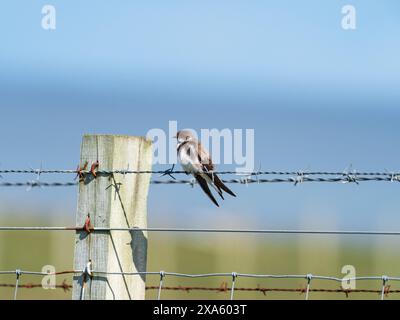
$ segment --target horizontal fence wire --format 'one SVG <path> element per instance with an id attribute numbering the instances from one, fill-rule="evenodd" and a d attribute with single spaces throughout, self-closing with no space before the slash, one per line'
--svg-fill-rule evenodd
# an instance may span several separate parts
<path id="1" fill-rule="evenodd" d="M 390 282 L 400 281 L 400 277 L 380 276 L 370 276 L 342 278 L 331 276 L 323 276 L 308 274 L 304 275 L 271 275 L 240 273 L 235 272 L 225 273 L 189 274 L 182 273 L 161 271 L 157 272 L 122 272 L 90 271 L 90 276 L 94 278 L 97 276 L 140 276 L 144 275 L 149 276 L 160 276 L 160 282 L 159 286 L 147 286 L 145 290 L 158 290 L 158 299 L 161 300 L 161 291 L 183 291 L 187 292 L 194 291 L 206 291 L 229 292 L 231 300 L 233 300 L 235 292 L 243 291 L 252 292 L 259 292 L 265 294 L 269 292 L 292 292 L 305 293 L 307 301 L 311 292 L 340 293 L 345 293 L 347 298 L 350 293 L 379 293 L 382 300 L 391 293 L 400 293 L 400 290 L 392 290 L 388 284 Z M 24 271 L 19 269 L 11 271 L 0 271 L 0 275 L 12 275 L 16 276 L 16 284 L 0 284 L 0 287 L 14 287 L 14 299 L 17 299 L 18 288 L 38 288 L 44 286 L 36 284 L 20 284 L 19 281 L 23 275 L 46 276 L 55 276 L 68 274 L 75 275 L 84 275 L 88 270 L 70 270 L 52 273 L 39 272 L 35 271 Z M 295 288 L 287 288 L 259 287 L 236 287 L 235 284 L 239 278 L 272 279 L 285 279 L 306 280 L 305 287 Z M 220 277 L 228 277 L 232 279 L 231 286 L 228 288 L 228 282 L 223 282 L 220 287 L 182 286 L 163 286 L 164 281 L 168 277 L 192 279 Z M 380 281 L 382 285 L 380 289 L 345 289 L 342 287 L 336 289 L 318 288 L 312 288 L 311 285 L 312 280 L 319 280 L 340 283 L 351 281 Z M 56 285 L 55 288 L 61 288 L 67 291 L 73 286 L 67 284 L 65 279 L 61 285 Z"/>
<path id="2" fill-rule="evenodd" d="M 338 175 L 336 176 L 345 175 L 376 176 L 388 176 L 400 178 L 400 172 L 376 171 L 362 171 L 358 172 L 354 170 L 350 172 L 341 171 L 208 171 L 215 174 L 222 175 L 245 175 L 249 176 L 270 175 Z M 117 169 L 115 170 L 96 170 L 96 174 L 103 175 L 120 174 L 124 175 L 131 174 L 183 174 L 188 174 L 184 171 L 167 169 L 169 170 L 139 170 Z M 33 174 L 37 175 L 46 174 L 77 174 L 78 170 L 58 169 L 60 170 L 31 169 L 27 170 L 15 169 L 0 169 L 0 174 Z M 87 170 L 79 170 L 79 172 L 83 174 L 91 174 L 91 171 Z"/>
<path id="3" fill-rule="evenodd" d="M 162 271 L 145 271 L 141 272 L 103 271 L 92 270 L 91 273 L 93 276 L 108 275 L 112 275 L 119 276 L 117 275 L 140 276 L 144 275 L 147 276 L 158 276 L 162 275 L 164 277 L 191 278 L 191 279 L 200 278 L 225 277 L 246 278 L 271 279 L 290 279 L 325 280 L 337 282 L 342 282 L 343 278 L 331 276 L 327 276 L 307 274 L 263 274 L 241 273 L 236 272 L 214 273 L 192 274 Z M 86 272 L 86 270 L 66 270 L 52 273 L 37 271 L 30 271 L 19 269 L 14 270 L 1 270 L 0 275 L 14 275 L 18 274 L 20 276 L 26 275 L 37 276 L 55 276 L 71 274 L 72 275 L 80 275 Z M 400 277 L 394 277 L 383 275 L 379 276 L 368 276 L 346 277 L 345 281 L 374 280 L 380 280 L 385 282 L 392 281 L 400 281 Z"/>
<path id="4" fill-rule="evenodd" d="M 246 184 L 285 183 L 299 184 L 308 182 L 319 183 L 350 183 L 371 182 L 400 182 L 400 172 L 395 172 L 371 171 L 359 172 L 352 170 L 351 172 L 347 171 L 342 172 L 334 171 L 253 171 L 210 171 L 209 173 L 221 175 L 233 175 L 240 176 L 240 178 L 221 180 L 227 184 Z M 108 176 L 116 174 L 126 175 L 131 174 L 157 174 L 163 176 L 167 176 L 171 179 L 166 180 L 158 179 L 154 179 L 150 182 L 157 185 L 164 184 L 182 184 L 194 186 L 198 182 L 194 179 L 176 179 L 173 175 L 182 174 L 187 174 L 185 171 L 173 170 L 174 166 L 170 169 L 166 170 L 148 170 L 144 171 L 124 169 L 114 170 L 85 170 L 81 168 L 74 170 L 57 170 L 31 169 L 27 170 L 15 169 L 4 169 L 0 170 L 0 175 L 31 174 L 35 174 L 38 179 L 22 182 L 14 182 L 4 181 L 0 182 L 0 187 L 25 187 L 29 189 L 40 187 L 69 187 L 79 185 L 79 182 L 45 182 L 38 180 L 42 174 L 73 174 L 82 179 L 88 175 L 102 176 L 103 175 Z M 267 179 L 259 177 L 264 175 L 279 176 L 291 176 L 284 178 L 273 178 Z"/>
<path id="5" fill-rule="evenodd" d="M 267 179 L 252 179 L 246 178 L 222 180 L 225 184 L 239 184 L 243 185 L 254 184 L 279 183 L 290 183 L 296 185 L 303 183 L 308 183 L 312 182 L 317 183 L 354 183 L 358 184 L 361 182 L 392 182 L 396 181 L 400 183 L 400 179 L 396 178 L 395 181 L 391 176 L 383 177 L 367 177 L 359 176 L 355 177 L 347 176 L 346 177 L 326 178 L 316 178 L 298 177 Z M 80 184 L 77 182 L 53 182 L 31 181 L 25 182 L 0 182 L 0 187 L 25 187 L 29 189 L 33 188 L 50 187 L 74 187 Z M 194 186 L 198 182 L 194 179 L 186 180 L 151 180 L 150 184 L 161 185 L 170 185 L 181 184 Z"/>
<path id="6" fill-rule="evenodd" d="M 356 235 L 389 236 L 400 236 L 400 231 L 388 231 L 366 230 L 325 230 L 277 229 L 210 229 L 204 228 L 200 229 L 190 228 L 139 228 L 133 227 L 129 228 L 115 227 L 92 227 L 89 232 L 103 232 L 120 231 L 133 232 L 137 231 L 148 232 L 159 232 L 182 233 L 232 233 L 255 234 L 292 234 L 315 235 Z M 79 227 L 67 227 L 63 226 L 59 227 L 44 227 L 40 226 L 18 227 L 12 227 L 0 226 L 0 232 L 3 231 L 78 231 L 87 232 L 88 230 L 81 226 Z"/>
<path id="7" fill-rule="evenodd" d="M 224 282 L 218 287 L 188 286 L 181 285 L 173 286 L 166 286 L 162 287 L 162 291 L 178 291 L 188 293 L 196 291 L 201 291 L 223 293 L 231 292 L 232 288 L 228 286 L 226 282 Z M 258 292 L 263 294 L 264 296 L 268 293 L 278 292 L 279 293 L 298 293 L 303 294 L 307 292 L 306 287 L 292 288 L 263 287 L 259 285 L 255 287 L 237 287 L 233 290 L 237 292 Z M 346 289 L 340 288 L 336 289 L 318 288 L 310 288 L 308 292 L 323 293 L 341 293 L 345 294 L 346 298 L 349 298 L 350 294 L 355 293 L 369 293 L 382 294 L 382 289 Z M 19 284 L 17 289 L 63 289 L 64 293 L 68 292 L 74 287 L 65 280 L 62 283 L 51 287 L 40 284 L 26 283 L 28 284 Z M 390 286 L 386 286 L 383 294 L 387 297 L 391 294 L 399 294 L 400 290 L 396 290 L 390 289 Z M 15 288 L 15 284 L 10 284 L 0 283 L 0 288 Z M 146 286 L 145 291 L 160 290 L 160 286 Z"/>

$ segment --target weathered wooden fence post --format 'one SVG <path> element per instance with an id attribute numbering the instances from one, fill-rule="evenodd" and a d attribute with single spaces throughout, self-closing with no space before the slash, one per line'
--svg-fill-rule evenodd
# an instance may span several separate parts
<path id="1" fill-rule="evenodd" d="M 147 197 L 151 174 L 103 174 L 99 173 L 96 178 L 91 174 L 87 174 L 80 183 L 78 205 L 76 220 L 77 226 L 83 226 L 88 216 L 93 227 L 118 228 L 147 227 Z M 96 272 L 146 272 L 147 254 L 147 233 L 139 231 L 96 231 L 89 234 L 85 231 L 77 231 L 75 242 L 75 253 L 74 270 L 84 270 L 90 260 L 92 263 L 92 270 Z M 88 170 L 93 163 L 99 162 L 98 171 L 105 170 L 127 169 L 132 170 L 151 170 L 152 164 L 152 149 L 151 142 L 142 137 L 119 136 L 113 135 L 84 135 L 81 150 L 81 167 L 88 163 Z M 82 291 L 84 275 L 80 274 L 74 275 L 73 288 L 73 299 L 89 299 L 93 300 L 114 299 L 145 299 L 145 275 L 108 275 L 95 273 L 93 278 L 87 282 Z"/>

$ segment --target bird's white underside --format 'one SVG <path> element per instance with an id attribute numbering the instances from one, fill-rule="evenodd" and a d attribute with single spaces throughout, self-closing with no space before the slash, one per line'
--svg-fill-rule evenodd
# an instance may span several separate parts
<path id="1" fill-rule="evenodd" d="M 214 182 L 204 171 L 203 167 L 199 161 L 197 159 L 197 155 L 194 160 L 192 155 L 196 155 L 199 154 L 195 151 L 196 152 L 190 152 L 191 156 L 189 156 L 187 152 L 187 148 L 182 148 L 178 154 L 178 160 L 182 167 L 184 171 L 188 173 L 193 175 L 196 174 L 200 174 L 207 182 L 210 186 L 211 185 L 218 193 L 219 191 L 214 184 Z M 178 145 L 178 151 L 179 149 L 179 145 Z M 192 146 L 189 147 L 192 148 Z"/>

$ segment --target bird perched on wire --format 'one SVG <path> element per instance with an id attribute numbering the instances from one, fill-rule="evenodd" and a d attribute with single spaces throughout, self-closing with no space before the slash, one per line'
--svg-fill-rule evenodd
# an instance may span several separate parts
<path id="1" fill-rule="evenodd" d="M 219 207 L 218 203 L 210 190 L 209 185 L 213 187 L 222 199 L 224 199 L 223 192 L 224 191 L 235 198 L 236 196 L 220 179 L 214 172 L 215 166 L 213 165 L 211 157 L 208 151 L 204 148 L 191 131 L 187 130 L 182 130 L 177 133 L 176 137 L 178 142 L 177 147 L 178 160 L 187 174 L 192 174 L 202 189 L 214 204 Z"/>

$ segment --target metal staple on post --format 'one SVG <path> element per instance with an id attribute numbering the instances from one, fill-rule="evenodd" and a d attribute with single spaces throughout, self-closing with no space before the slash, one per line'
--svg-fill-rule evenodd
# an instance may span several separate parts
<path id="1" fill-rule="evenodd" d="M 22 273 L 20 269 L 18 269 L 15 271 L 16 277 L 16 281 L 14 293 L 14 300 L 17 300 L 17 296 L 19 285 L 20 275 L 21 277 Z"/>
<path id="2" fill-rule="evenodd" d="M 85 297 L 85 291 L 88 281 L 93 275 L 93 273 L 91 269 L 92 267 L 92 262 L 93 261 L 89 260 L 83 272 L 82 277 L 81 295 L 81 299 L 79 300 L 85 300 L 84 295 Z"/>
<path id="3" fill-rule="evenodd" d="M 164 279 L 165 277 L 165 273 L 164 271 L 160 271 L 160 280 L 158 294 L 157 296 L 157 300 L 161 300 L 161 295 L 163 284 Z"/>
<path id="4" fill-rule="evenodd" d="M 232 301 L 234 300 L 234 296 L 235 286 L 236 280 L 238 276 L 239 275 L 235 272 L 232 272 L 232 284 L 231 289 L 230 300 Z"/>
<path id="5" fill-rule="evenodd" d="M 307 282 L 306 295 L 305 300 L 309 300 L 309 296 L 311 281 L 313 277 L 313 275 L 311 274 L 307 274 L 306 276 Z"/>
<path id="6" fill-rule="evenodd" d="M 386 286 L 389 279 L 388 276 L 384 275 L 383 277 L 382 275 L 382 285 L 381 300 L 384 300 L 384 298 L 386 291 L 387 287 Z"/>

